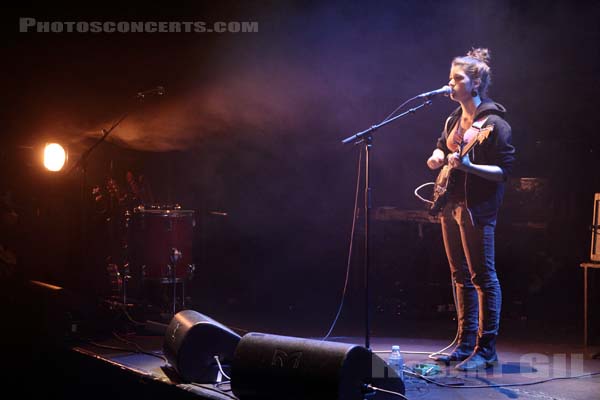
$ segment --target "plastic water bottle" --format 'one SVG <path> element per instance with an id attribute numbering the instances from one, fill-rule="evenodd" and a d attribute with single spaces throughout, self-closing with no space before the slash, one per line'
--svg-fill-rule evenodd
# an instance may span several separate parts
<path id="1" fill-rule="evenodd" d="M 388 366 L 395 371 L 398 376 L 403 380 L 403 374 L 404 360 L 402 355 L 400 351 L 400 347 L 397 345 L 392 346 L 392 351 L 388 359 Z"/>

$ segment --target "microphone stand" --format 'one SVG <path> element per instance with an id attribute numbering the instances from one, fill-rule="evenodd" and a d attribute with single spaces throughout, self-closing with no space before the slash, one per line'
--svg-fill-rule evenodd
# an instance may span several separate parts
<path id="1" fill-rule="evenodd" d="M 432 100 L 428 99 L 425 102 L 394 117 L 386 120 L 367 129 L 342 140 L 343 144 L 353 143 L 358 144 L 364 143 L 365 149 L 365 176 L 364 199 L 364 274 L 365 330 L 365 347 L 370 351 L 370 290 L 369 286 L 370 272 L 370 242 L 369 233 L 372 203 L 372 189 L 370 181 L 370 153 L 373 146 L 373 136 L 376 130 L 392 122 L 409 114 L 413 114 L 418 110 L 426 106 L 431 104 Z"/>

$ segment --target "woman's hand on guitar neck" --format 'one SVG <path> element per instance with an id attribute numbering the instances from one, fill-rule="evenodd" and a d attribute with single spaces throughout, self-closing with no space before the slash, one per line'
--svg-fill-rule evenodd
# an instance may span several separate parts
<path id="1" fill-rule="evenodd" d="M 427 161 L 427 165 L 430 169 L 434 170 L 439 168 L 443 166 L 444 164 L 445 159 L 445 155 L 443 151 L 439 149 L 435 149 L 430 157 Z"/>

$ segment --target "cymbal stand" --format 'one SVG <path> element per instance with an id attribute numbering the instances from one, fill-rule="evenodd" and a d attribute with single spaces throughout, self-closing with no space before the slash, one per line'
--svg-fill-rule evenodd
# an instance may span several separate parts
<path id="1" fill-rule="evenodd" d="M 81 216 L 80 229 L 81 233 L 80 244 L 80 256 L 83 260 L 85 254 L 87 253 L 86 249 L 88 238 L 88 228 L 87 223 L 88 209 L 86 200 L 87 172 L 88 159 L 92 153 L 100 144 L 104 142 L 111 132 L 127 118 L 131 111 L 127 111 L 108 129 L 102 129 L 102 136 L 95 141 L 85 152 L 83 152 L 77 161 L 67 173 L 67 175 L 71 175 L 76 170 L 81 170 L 80 195 L 80 210 Z M 143 101 L 149 95 L 164 95 L 165 91 L 163 87 L 160 86 L 153 89 L 137 93 L 135 97 L 139 102 Z M 125 293 L 123 299 L 126 300 Z M 124 300 L 124 304 L 128 304 Z"/>

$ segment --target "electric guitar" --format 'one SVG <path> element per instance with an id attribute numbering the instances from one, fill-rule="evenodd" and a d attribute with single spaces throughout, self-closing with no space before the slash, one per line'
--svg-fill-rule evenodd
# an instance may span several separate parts
<path id="1" fill-rule="evenodd" d="M 432 215 L 437 215 L 442 210 L 446 203 L 449 195 L 453 189 L 453 182 L 454 180 L 452 176 L 453 168 L 446 163 L 437 176 L 434 187 L 432 201 L 429 212 Z M 480 129 L 476 136 L 467 144 L 461 143 L 459 150 L 460 159 L 471 151 L 476 144 L 480 144 L 487 139 L 489 135 L 494 129 L 494 125 L 490 125 L 481 129 Z"/>

